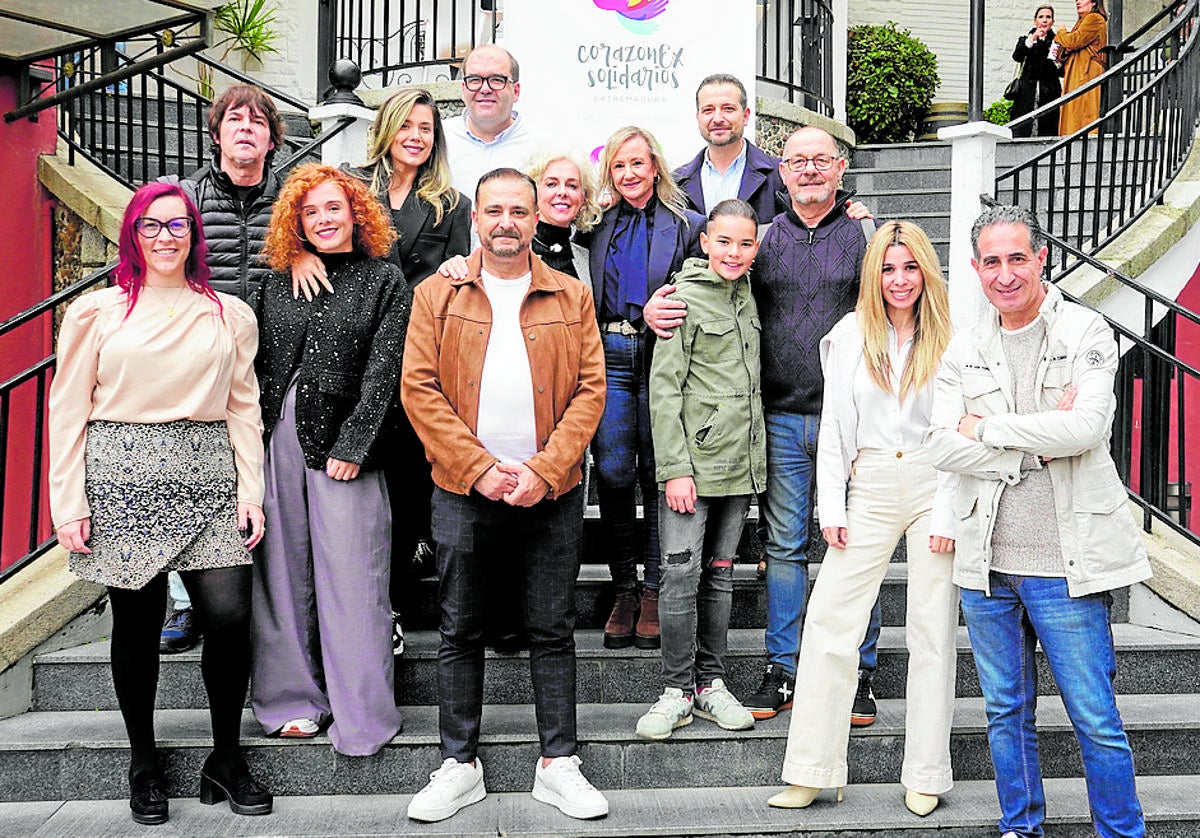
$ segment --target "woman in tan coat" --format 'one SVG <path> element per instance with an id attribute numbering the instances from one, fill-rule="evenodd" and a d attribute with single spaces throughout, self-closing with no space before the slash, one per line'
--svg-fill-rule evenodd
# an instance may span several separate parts
<path id="1" fill-rule="evenodd" d="M 1074 0 L 1078 19 L 1071 31 L 1060 31 L 1054 36 L 1064 58 L 1064 73 L 1063 94 L 1067 95 L 1103 73 L 1106 69 L 1102 50 L 1107 46 L 1107 15 L 1103 0 Z M 1100 110 L 1100 87 L 1097 86 L 1079 97 L 1064 104 L 1060 109 L 1059 134 L 1065 136 L 1074 133 L 1097 118 Z"/>

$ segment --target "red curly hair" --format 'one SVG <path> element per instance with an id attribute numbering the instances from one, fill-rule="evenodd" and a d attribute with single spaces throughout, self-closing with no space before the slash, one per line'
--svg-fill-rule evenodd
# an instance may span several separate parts
<path id="1" fill-rule="evenodd" d="M 356 251 L 372 257 L 386 256 L 397 237 L 390 220 L 378 199 L 362 181 L 346 172 L 324 164 L 308 163 L 297 167 L 290 175 L 281 190 L 273 208 L 261 258 L 274 269 L 287 272 L 301 252 L 311 249 L 304 234 L 301 222 L 301 207 L 308 192 L 320 184 L 331 181 L 342 188 L 348 200 L 354 219 L 354 244 Z"/>

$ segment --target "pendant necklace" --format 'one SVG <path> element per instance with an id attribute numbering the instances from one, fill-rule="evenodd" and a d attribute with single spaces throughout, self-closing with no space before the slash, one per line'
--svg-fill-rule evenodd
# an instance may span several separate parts
<path id="1" fill-rule="evenodd" d="M 189 289 L 186 284 L 179 287 L 170 303 L 166 303 L 160 291 L 156 286 L 147 285 L 143 286 L 153 291 L 155 296 L 166 309 L 168 318 L 173 318 L 178 303 L 184 291 Z"/>

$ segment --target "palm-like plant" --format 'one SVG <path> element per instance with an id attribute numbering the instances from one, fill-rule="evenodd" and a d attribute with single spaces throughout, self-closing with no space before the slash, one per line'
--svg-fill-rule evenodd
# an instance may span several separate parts
<path id="1" fill-rule="evenodd" d="M 216 9 L 213 28 L 226 34 L 212 46 L 225 48 L 220 60 L 224 61 L 232 50 L 240 50 L 260 62 L 266 53 L 277 53 L 276 42 L 279 33 L 273 28 L 277 9 L 274 5 L 268 6 L 266 0 L 234 0 Z"/>

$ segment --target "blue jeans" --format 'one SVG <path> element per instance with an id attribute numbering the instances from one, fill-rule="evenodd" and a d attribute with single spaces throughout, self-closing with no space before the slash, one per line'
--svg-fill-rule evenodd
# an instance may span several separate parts
<path id="1" fill-rule="evenodd" d="M 1080 745 L 1093 824 L 1101 838 L 1138 838 L 1146 833 L 1135 786 L 1133 758 L 1115 701 L 1114 684 L 1116 661 L 1109 619 L 1111 596 L 1107 593 L 1070 598 L 1065 579 L 1018 576 L 994 572 L 990 576 L 991 596 L 977 590 L 962 590 L 961 600 L 987 711 L 988 735 L 1001 809 L 1000 832 L 1012 831 L 1022 838 L 1042 836 L 1045 805 L 1035 726 L 1037 686 L 1034 651 L 1040 641 Z"/>
<path id="2" fill-rule="evenodd" d="M 688 692 L 711 685 L 716 678 L 725 678 L 725 660 L 733 590 L 733 566 L 750 501 L 750 495 L 697 497 L 694 513 L 673 512 L 666 504 L 665 494 L 659 493 L 659 510 L 663 555 L 659 610 L 664 684 Z"/>
<path id="3" fill-rule="evenodd" d="M 767 616 L 765 643 L 769 662 L 780 666 L 790 674 L 795 675 L 809 587 L 807 552 L 820 417 L 816 415 L 775 412 L 765 414 L 767 437 L 767 490 L 760 497 L 761 512 L 765 521 L 767 572 L 766 580 Z M 868 629 L 860 651 L 860 668 L 874 672 L 881 617 L 878 599 L 872 611 Z"/>
<path id="4" fill-rule="evenodd" d="M 650 421 L 644 336 L 603 333 L 607 389 L 604 410 L 592 444 L 603 541 L 610 553 L 609 566 L 616 590 L 631 590 L 637 587 L 637 564 L 639 557 L 644 564 L 644 587 L 657 590 L 659 585 L 658 496 Z M 640 548 L 636 541 L 636 508 L 635 487 L 641 485 L 643 504 L 643 536 Z"/>

